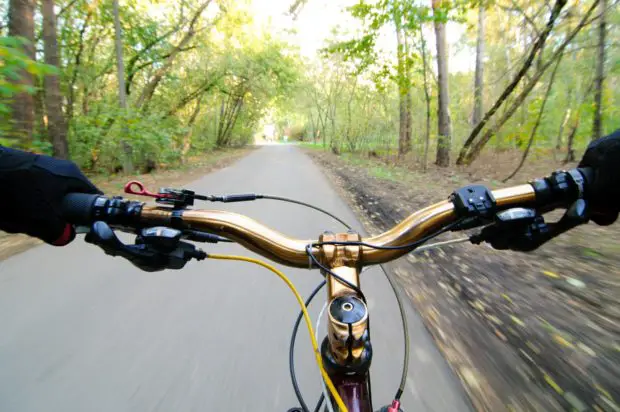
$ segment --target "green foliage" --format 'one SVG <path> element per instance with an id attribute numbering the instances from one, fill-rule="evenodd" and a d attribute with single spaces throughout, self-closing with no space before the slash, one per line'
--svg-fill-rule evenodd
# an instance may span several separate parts
<path id="1" fill-rule="evenodd" d="M 118 171 L 123 163 L 124 147 L 129 147 L 135 168 L 145 170 L 180 162 L 192 154 L 215 148 L 216 144 L 236 146 L 250 142 L 261 120 L 267 112 L 284 103 L 300 78 L 299 63 L 295 50 L 254 23 L 247 4 L 229 1 L 210 2 L 205 10 L 203 0 L 182 0 L 178 2 L 165 2 L 157 0 L 130 0 L 120 3 L 120 15 L 128 109 L 119 110 L 114 40 L 113 12 L 111 2 L 93 2 L 86 0 L 56 0 L 57 9 L 63 10 L 57 21 L 58 43 L 63 56 L 60 71 L 28 59 L 22 50 L 23 40 L 11 38 L 0 38 L 0 116 L 7 119 L 0 129 L 12 127 L 8 104 L 12 96 L 20 92 L 36 93 L 36 89 L 19 84 L 18 78 L 22 69 L 38 77 L 37 85 L 48 74 L 60 74 L 68 125 L 68 135 L 71 157 L 84 169 L 107 173 Z M 46 118 L 37 117 L 33 150 L 49 152 L 50 146 L 45 133 Z M 222 105 L 230 96 L 238 109 L 225 115 L 221 111 Z M 35 24 L 38 51 L 43 48 L 41 24 L 37 16 Z M 218 139 L 218 125 L 224 116 L 228 125 L 223 139 Z"/>
<path id="2" fill-rule="evenodd" d="M 16 37 L 0 37 L 0 138 L 9 130 L 11 121 L 11 114 L 10 103 L 14 96 L 20 93 L 33 94 L 38 90 L 34 87 L 18 83 L 24 72 L 29 73 L 34 76 L 41 77 L 47 74 L 53 74 L 57 73 L 54 67 L 39 63 L 29 58 L 24 51 L 24 47 L 29 43 L 25 39 Z M 11 145 L 15 144 L 15 140 L 6 140 Z"/>
<path id="3" fill-rule="evenodd" d="M 23 39 L 0 37 L 0 140 L 11 126 L 10 100 L 23 91 L 41 97 L 36 88 L 25 86 L 16 81 L 25 72 L 34 75 L 38 86 L 45 75 L 59 73 L 72 159 L 86 169 L 108 173 L 118 171 L 122 162 L 123 144 L 127 144 L 138 170 L 182 162 L 187 156 L 220 147 L 248 144 L 265 124 L 276 124 L 280 135 L 286 131 L 294 138 L 315 143 L 335 152 L 360 151 L 387 155 L 397 147 L 400 105 L 405 95 L 412 101 L 411 124 L 414 158 L 419 160 L 424 150 L 426 123 L 422 43 L 433 37 L 434 20 L 461 27 L 462 37 L 452 44 L 449 79 L 454 148 L 458 149 L 472 128 L 473 74 L 461 52 L 474 58 L 478 6 L 486 5 L 484 105 L 487 109 L 503 91 L 521 63 L 537 32 L 531 27 L 544 27 L 548 12 L 544 1 L 516 0 L 505 3 L 476 0 L 443 1 L 434 13 L 428 1 L 389 0 L 359 1 L 346 10 L 359 24 L 359 29 L 334 31 L 333 38 L 315 60 L 302 59 L 293 45 L 255 22 L 248 2 L 228 0 L 214 1 L 197 16 L 202 0 L 127 0 L 120 3 L 128 110 L 119 110 L 111 2 L 94 2 L 87 0 L 57 0 L 59 46 L 62 64 L 59 71 L 26 57 Z M 588 25 L 565 51 L 533 145 L 549 149 L 559 143 L 564 152 L 568 135 L 574 130 L 575 145 L 582 149 L 590 140 L 593 110 L 592 82 L 596 58 L 597 24 Z M 604 130 L 608 132 L 620 127 L 620 48 L 620 9 L 611 7 L 608 17 L 607 77 L 603 97 Z M 549 80 L 547 72 L 513 117 L 494 136 L 489 146 L 498 149 L 523 148 L 531 132 Z M 570 2 L 538 60 L 548 59 L 565 35 L 592 2 Z M 434 55 L 425 44 L 430 99 L 430 145 L 435 146 L 437 93 Z M 50 152 L 43 113 L 38 113 L 32 149 L 43 152 Z M 39 15 L 35 18 L 36 50 L 44 49 Z M 401 42 L 396 41 L 395 32 L 402 34 Z M 15 143 L 6 139 L 0 143 Z"/>
<path id="4" fill-rule="evenodd" d="M 167 118 L 162 120 L 158 114 L 143 114 L 134 111 L 124 112 L 113 106 L 99 108 L 98 115 L 80 116 L 75 119 L 70 137 L 71 158 L 86 169 L 97 172 L 108 173 L 120 171 L 122 163 L 121 141 L 125 141 L 131 148 L 133 163 L 142 169 L 151 169 L 162 165 L 178 163 L 181 159 L 180 138 L 188 131 L 174 118 Z"/>
<path id="5" fill-rule="evenodd" d="M 438 20 L 449 25 L 460 25 L 464 32 L 458 42 L 451 45 L 451 54 L 459 58 L 450 61 L 450 110 L 453 132 L 454 149 L 458 150 L 472 129 L 473 89 L 473 70 L 463 66 L 462 50 L 468 51 L 473 67 L 477 30 L 477 8 L 486 6 L 485 62 L 483 108 L 487 110 L 514 76 L 536 36 L 533 24 L 540 30 L 548 19 L 545 2 L 513 1 L 509 7 L 486 1 L 441 2 L 436 14 L 424 3 L 393 0 L 361 1 L 347 9 L 362 25 L 361 31 L 343 40 L 339 34 L 325 51 L 323 64 L 331 65 L 331 73 L 318 75 L 310 87 L 312 99 L 306 99 L 307 125 L 311 125 L 321 112 L 326 120 L 322 126 L 308 127 L 309 131 L 320 129 L 326 147 L 338 152 L 367 150 L 373 153 L 383 153 L 395 149 L 398 132 L 397 118 L 399 109 L 398 94 L 411 89 L 413 109 L 412 118 L 413 158 L 419 159 L 424 152 L 425 109 L 421 48 L 418 33 L 427 39 L 433 35 L 433 21 Z M 598 37 L 597 21 L 593 20 L 571 42 L 561 62 L 534 140 L 534 148 L 549 152 L 557 147 L 565 153 L 569 135 L 574 134 L 574 149 L 580 151 L 591 141 L 594 108 L 592 83 L 594 78 Z M 493 137 L 488 148 L 504 150 L 524 150 L 536 121 L 550 77 L 550 68 L 515 113 Z M 603 130 L 608 133 L 620 127 L 620 48 L 614 47 L 620 40 L 620 10 L 613 8 L 608 10 L 607 61 L 603 97 Z M 550 58 L 569 31 L 593 3 L 589 2 L 569 2 L 566 15 L 554 31 L 541 55 L 537 56 L 525 79 L 532 77 L 538 65 Z M 394 33 L 400 24 L 406 36 L 408 48 L 399 49 L 404 55 L 399 63 L 398 50 L 386 53 L 378 39 L 388 33 Z M 431 147 L 435 144 L 437 95 L 434 57 L 431 52 L 429 64 L 431 83 Z M 361 92 L 365 88 L 374 104 L 381 102 L 385 110 L 365 109 Z M 500 116 L 513 101 L 513 95 L 498 112 Z M 517 94 L 523 88 L 519 84 Z"/>

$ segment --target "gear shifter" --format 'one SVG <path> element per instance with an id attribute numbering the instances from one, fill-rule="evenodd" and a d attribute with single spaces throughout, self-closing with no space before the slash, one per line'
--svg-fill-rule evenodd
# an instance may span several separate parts
<path id="1" fill-rule="evenodd" d="M 567 210 L 558 222 L 546 224 L 542 216 L 534 209 L 516 208 L 506 210 L 496 214 L 494 223 L 482 229 L 480 233 L 471 237 L 471 243 L 478 244 L 485 242 L 490 243 L 493 248 L 500 250 L 531 251 L 555 237 L 579 225 L 587 223 L 589 219 L 587 204 L 584 199 L 577 199 Z"/>
<path id="2" fill-rule="evenodd" d="M 143 229 L 136 239 L 136 245 L 127 245 L 121 242 L 108 224 L 102 221 L 97 221 L 92 226 L 90 231 L 85 238 L 86 242 L 97 245 L 103 249 L 106 254 L 113 256 L 120 256 L 128 260 L 137 267 L 148 272 L 160 271 L 166 269 L 182 269 L 188 261 L 192 259 L 202 260 L 207 257 L 206 253 L 189 243 L 181 241 L 181 231 L 165 227 L 156 227 Z"/>

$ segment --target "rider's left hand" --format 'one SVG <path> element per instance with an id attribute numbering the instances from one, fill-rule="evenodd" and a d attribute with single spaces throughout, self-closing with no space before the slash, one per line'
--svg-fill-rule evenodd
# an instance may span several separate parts
<path id="1" fill-rule="evenodd" d="M 62 219 L 61 212 L 61 206 L 62 200 L 67 193 L 75 192 L 92 193 L 101 193 L 82 173 L 73 162 L 2 147 L 0 147 L 0 230 L 12 233 L 24 233 L 41 239 L 50 244 L 60 246 L 65 245 L 72 241 L 75 236 L 74 228 Z"/>

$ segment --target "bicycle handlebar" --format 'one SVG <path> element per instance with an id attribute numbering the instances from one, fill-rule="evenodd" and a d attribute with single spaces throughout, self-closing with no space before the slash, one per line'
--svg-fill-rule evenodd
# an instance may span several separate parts
<path id="1" fill-rule="evenodd" d="M 152 206 L 146 206 L 142 203 L 116 198 L 109 199 L 98 195 L 73 193 L 66 196 L 63 203 L 63 213 L 68 222 L 79 225 L 89 225 L 100 219 L 124 230 L 133 230 L 154 226 L 164 226 L 185 230 L 199 230 L 226 237 L 257 253 L 277 262 L 294 267 L 309 267 L 309 260 L 306 249 L 308 245 L 318 241 L 293 239 L 246 216 L 230 212 L 214 210 L 182 210 Z M 536 180 L 527 184 L 491 191 L 495 204 L 495 212 L 515 207 L 533 206 L 545 212 L 560 207 L 568 207 L 571 203 L 587 194 L 587 184 L 591 182 L 593 174 L 591 169 L 574 169 L 567 172 L 557 172 L 546 178 Z M 453 199 L 437 203 L 414 213 L 392 228 L 379 235 L 362 240 L 366 243 L 382 247 L 397 247 L 411 244 L 462 218 L 462 210 L 458 210 Z M 393 260 L 411 251 L 414 247 L 397 249 L 379 249 L 362 246 L 361 265 L 369 265 L 383 263 Z"/>

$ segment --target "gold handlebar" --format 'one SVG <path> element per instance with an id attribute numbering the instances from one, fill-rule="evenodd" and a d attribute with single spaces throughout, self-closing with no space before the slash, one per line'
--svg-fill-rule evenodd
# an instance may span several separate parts
<path id="1" fill-rule="evenodd" d="M 182 223 L 185 228 L 204 231 L 226 237 L 259 254 L 284 265 L 295 267 L 310 267 L 306 249 L 308 244 L 318 242 L 314 240 L 301 240 L 288 237 L 248 217 L 236 213 L 214 210 L 185 210 L 182 215 Z M 397 225 L 380 235 L 363 239 L 367 243 L 380 246 L 402 246 L 415 242 L 457 219 L 453 204 L 446 200 L 425 208 L 412 214 Z M 530 184 L 517 186 L 493 191 L 499 210 L 519 206 L 525 206 L 535 201 L 535 192 Z M 393 260 L 409 252 L 409 249 L 385 250 L 362 247 L 361 266 L 383 263 Z M 171 210 L 152 206 L 144 206 L 141 216 L 142 223 L 171 226 Z"/>

